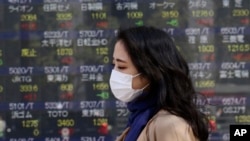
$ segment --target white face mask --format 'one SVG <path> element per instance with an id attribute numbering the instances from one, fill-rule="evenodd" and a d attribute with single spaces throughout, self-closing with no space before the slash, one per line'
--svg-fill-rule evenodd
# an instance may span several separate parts
<path id="1" fill-rule="evenodd" d="M 120 100 L 124 102 L 129 102 L 133 100 L 140 95 L 143 91 L 143 89 L 147 87 L 148 85 L 141 89 L 133 89 L 132 86 L 132 82 L 133 78 L 141 74 L 132 75 L 128 74 L 127 74 L 117 71 L 113 69 L 111 74 L 110 81 L 109 80 L 110 84 L 111 90 L 115 97 Z"/>

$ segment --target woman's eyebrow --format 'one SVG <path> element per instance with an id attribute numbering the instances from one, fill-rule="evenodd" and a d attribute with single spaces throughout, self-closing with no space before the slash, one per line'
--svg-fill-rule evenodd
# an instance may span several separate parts
<path id="1" fill-rule="evenodd" d="M 115 59 L 115 58 L 112 59 L 118 61 L 116 62 L 126 63 L 126 61 L 122 59 L 118 58 Z"/>

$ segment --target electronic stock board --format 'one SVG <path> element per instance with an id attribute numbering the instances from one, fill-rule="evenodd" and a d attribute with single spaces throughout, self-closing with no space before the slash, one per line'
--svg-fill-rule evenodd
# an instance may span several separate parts
<path id="1" fill-rule="evenodd" d="M 138 26 L 151 25 L 160 28 L 172 36 L 178 48 L 188 62 L 193 83 L 197 91 L 205 96 L 196 102 L 202 106 L 201 110 L 208 115 L 211 125 L 210 141 L 223 141 L 229 140 L 229 124 L 250 124 L 250 100 L 250 87 L 250 0 L 244 0 L 0 0 L 0 139 L 4 141 L 107 141 L 113 141 L 125 128 L 129 112 L 126 108 L 126 104 L 116 100 L 110 91 L 108 82 L 111 69 L 110 65 L 111 61 L 113 42 L 118 28 L 122 25 Z"/>

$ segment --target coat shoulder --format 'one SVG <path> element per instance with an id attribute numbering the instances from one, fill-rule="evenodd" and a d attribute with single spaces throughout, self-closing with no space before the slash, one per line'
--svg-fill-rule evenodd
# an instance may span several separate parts
<path id="1" fill-rule="evenodd" d="M 155 126 L 159 128 L 166 128 L 175 127 L 188 126 L 187 122 L 182 118 L 173 114 L 170 113 L 170 112 L 163 110 L 159 111 L 148 123 L 149 126 Z"/>
<path id="2" fill-rule="evenodd" d="M 148 123 L 142 132 L 142 134 L 140 135 L 144 136 L 144 139 L 152 141 L 160 141 L 158 140 L 165 141 L 197 141 L 194 136 L 191 128 L 189 125 L 184 119 L 169 112 L 164 110 L 160 110 Z"/>

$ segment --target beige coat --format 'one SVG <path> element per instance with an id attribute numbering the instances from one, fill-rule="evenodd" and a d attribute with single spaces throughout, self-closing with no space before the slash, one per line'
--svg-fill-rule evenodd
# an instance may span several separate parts
<path id="1" fill-rule="evenodd" d="M 137 141 L 198 141 L 194 136 L 191 127 L 187 124 L 185 120 L 168 112 L 164 110 L 160 110 L 154 117 L 150 119 L 146 126 L 141 133 L 138 138 Z M 117 141 L 123 141 L 129 129 L 128 127 L 116 140 Z"/>

